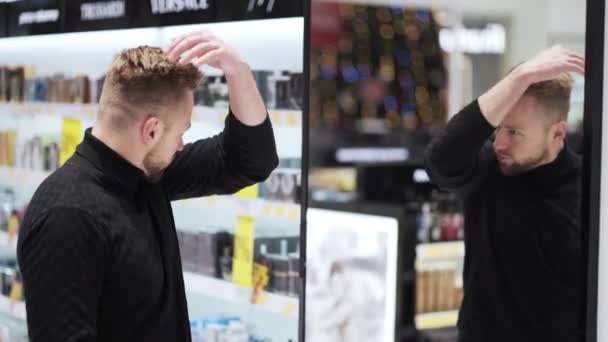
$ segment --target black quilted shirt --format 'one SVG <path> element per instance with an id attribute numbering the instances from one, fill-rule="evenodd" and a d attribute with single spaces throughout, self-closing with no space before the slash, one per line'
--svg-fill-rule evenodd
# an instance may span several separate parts
<path id="1" fill-rule="evenodd" d="M 244 126 L 231 113 L 226 120 L 224 131 L 217 136 L 186 145 L 177 155 L 159 183 L 150 183 L 141 171 L 92 135 L 89 129 L 74 155 L 60 168 L 44 181 L 33 196 L 19 234 L 18 259 L 23 276 L 30 341 L 114 341 L 190 341 L 189 323 L 179 250 L 170 201 L 213 194 L 228 194 L 265 179 L 278 163 L 272 126 L 269 119 L 257 127 Z"/>
<path id="2" fill-rule="evenodd" d="M 476 100 L 451 119 L 446 129 L 433 140 L 427 151 L 427 168 L 432 180 L 443 189 L 458 192 L 464 200 L 465 222 L 465 254 L 463 280 L 464 296 L 458 320 L 459 342 L 533 342 L 540 341 L 563 342 L 580 341 L 582 329 L 578 326 L 581 258 L 580 237 L 581 159 L 566 146 L 554 161 L 516 176 L 506 176 L 500 171 L 490 138 L 495 129 L 485 119 Z"/>

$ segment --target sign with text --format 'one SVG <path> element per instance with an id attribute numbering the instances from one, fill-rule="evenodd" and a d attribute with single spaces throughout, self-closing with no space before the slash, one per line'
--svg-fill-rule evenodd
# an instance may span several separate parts
<path id="1" fill-rule="evenodd" d="M 65 12 L 63 7 L 63 2 L 58 0 L 33 0 L 29 1 L 20 1 L 9 3 L 7 6 L 8 35 L 13 36 L 17 36 L 43 34 L 60 33 L 64 31 Z"/>
<path id="2" fill-rule="evenodd" d="M 75 152 L 76 148 L 82 139 L 82 124 L 80 120 L 76 118 L 64 118 L 61 138 L 60 161 L 60 165 L 63 165 L 73 154 Z"/>
<path id="3" fill-rule="evenodd" d="M 215 21 L 215 7 L 216 0 L 138 0 L 132 2 L 136 3 L 140 12 L 137 17 L 135 25 L 140 27 L 159 26 L 180 25 L 202 23 L 206 23 Z"/>
<path id="4" fill-rule="evenodd" d="M 237 0 L 233 1 L 226 1 L 218 2 L 218 21 L 246 20 L 291 17 L 296 17 L 303 16 L 303 1 L 283 0 Z"/>
<path id="5" fill-rule="evenodd" d="M 238 286 L 246 288 L 252 288 L 253 286 L 254 247 L 255 227 L 255 218 L 251 216 L 239 216 L 237 219 L 234 246 L 233 266 L 232 281 Z"/>
<path id="6" fill-rule="evenodd" d="M 133 21 L 137 14 L 137 9 L 133 1 L 121 0 L 71 0 L 66 3 L 66 31 L 88 31 L 110 29 L 122 29 L 131 27 Z"/>

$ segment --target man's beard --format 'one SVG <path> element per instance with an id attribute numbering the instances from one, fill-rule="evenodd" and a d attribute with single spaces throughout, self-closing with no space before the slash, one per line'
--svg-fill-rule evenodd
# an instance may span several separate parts
<path id="1" fill-rule="evenodd" d="M 162 178 L 166 166 L 157 156 L 154 150 L 153 150 L 144 157 L 143 164 L 146 173 L 146 177 L 150 182 L 154 183 L 158 183 Z"/>
<path id="2" fill-rule="evenodd" d="M 550 152 L 546 146 L 538 156 L 532 157 L 520 162 L 514 162 L 507 165 L 502 164 L 500 160 L 498 160 L 499 166 L 503 174 L 507 176 L 515 176 L 520 175 L 537 167 L 541 165 L 548 156 Z"/>

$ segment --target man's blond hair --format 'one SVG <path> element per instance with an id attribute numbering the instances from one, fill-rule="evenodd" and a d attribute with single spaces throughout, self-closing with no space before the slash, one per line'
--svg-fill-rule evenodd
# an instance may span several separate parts
<path id="1" fill-rule="evenodd" d="M 546 111 L 547 118 L 554 122 L 567 121 L 570 108 L 570 97 L 573 85 L 573 77 L 568 73 L 562 73 L 557 78 L 532 84 L 526 91 L 524 95 L 534 98 Z"/>
<path id="2" fill-rule="evenodd" d="M 140 119 L 144 115 L 155 114 L 170 123 L 171 119 L 170 114 L 172 106 L 184 95 L 184 91 L 197 89 L 203 78 L 203 73 L 191 63 L 182 65 L 170 61 L 168 57 L 160 47 L 141 46 L 122 51 L 113 61 L 107 73 L 100 101 L 100 116 L 108 116 L 113 128 L 123 128 Z"/>

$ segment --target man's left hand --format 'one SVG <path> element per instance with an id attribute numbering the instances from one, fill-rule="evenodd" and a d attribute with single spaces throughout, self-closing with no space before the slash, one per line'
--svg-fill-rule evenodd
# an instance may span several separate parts
<path id="1" fill-rule="evenodd" d="M 227 46 L 222 40 L 208 31 L 204 30 L 184 34 L 173 39 L 171 45 L 166 51 L 168 56 L 171 61 L 183 64 L 192 63 L 197 66 L 206 65 L 216 68 L 224 72 L 228 76 L 237 74 L 249 68 L 245 61 L 233 50 Z"/>

